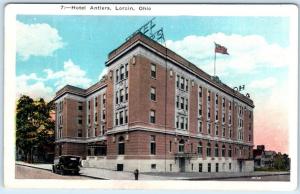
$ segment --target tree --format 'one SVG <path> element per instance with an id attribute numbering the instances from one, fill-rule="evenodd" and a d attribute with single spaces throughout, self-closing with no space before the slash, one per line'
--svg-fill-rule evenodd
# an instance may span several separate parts
<path id="1" fill-rule="evenodd" d="M 54 146 L 54 122 L 50 116 L 50 112 L 53 107 L 51 103 L 47 103 L 41 98 L 35 101 L 28 96 L 22 95 L 17 103 L 16 124 L 16 144 L 17 150 L 21 150 L 24 156 L 22 159 L 31 163 L 32 159 L 33 149 L 37 149 L 42 154 L 45 146 Z"/>

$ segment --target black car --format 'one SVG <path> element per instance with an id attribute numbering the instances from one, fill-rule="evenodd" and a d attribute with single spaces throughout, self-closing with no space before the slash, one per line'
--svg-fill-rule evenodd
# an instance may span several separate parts
<path id="1" fill-rule="evenodd" d="M 63 155 L 56 158 L 54 159 L 54 163 L 52 166 L 52 170 L 54 173 L 58 173 L 62 175 L 69 173 L 74 174 L 79 174 L 80 167 L 79 169 L 81 159 L 80 156 L 67 155 Z"/>

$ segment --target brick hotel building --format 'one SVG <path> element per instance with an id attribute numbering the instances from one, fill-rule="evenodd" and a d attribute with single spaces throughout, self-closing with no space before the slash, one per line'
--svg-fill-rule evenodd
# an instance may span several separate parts
<path id="1" fill-rule="evenodd" d="M 209 75 L 182 57 L 139 32 L 109 54 L 106 66 L 108 73 L 98 82 L 87 89 L 83 89 L 68 85 L 57 92 L 54 100 L 56 105 L 56 155 L 72 154 L 82 156 L 84 166 L 129 171 L 138 169 L 142 172 L 158 171 L 177 172 L 228 172 L 253 171 L 252 153 L 253 145 L 253 101 L 249 98 L 227 86 L 215 77 Z"/>

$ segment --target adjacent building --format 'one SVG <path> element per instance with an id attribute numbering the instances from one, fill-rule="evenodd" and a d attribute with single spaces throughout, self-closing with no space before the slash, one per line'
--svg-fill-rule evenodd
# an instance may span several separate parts
<path id="1" fill-rule="evenodd" d="M 138 33 L 110 53 L 106 62 L 107 74 L 97 83 L 86 89 L 76 87 L 68 85 L 57 92 L 54 100 L 56 105 L 56 155 L 71 154 L 83 156 L 83 166 L 129 171 L 138 169 L 142 172 L 156 171 L 181 172 L 220 172 L 253 171 L 253 111 L 254 105 L 252 100 L 221 82 L 218 78 L 209 75 L 187 60 L 141 33 Z"/>

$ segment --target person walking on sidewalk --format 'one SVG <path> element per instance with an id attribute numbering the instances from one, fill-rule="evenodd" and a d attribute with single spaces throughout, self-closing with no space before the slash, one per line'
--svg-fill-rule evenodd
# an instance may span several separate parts
<path id="1" fill-rule="evenodd" d="M 134 172 L 135 180 L 138 180 L 139 172 L 139 170 L 137 168 Z"/>

